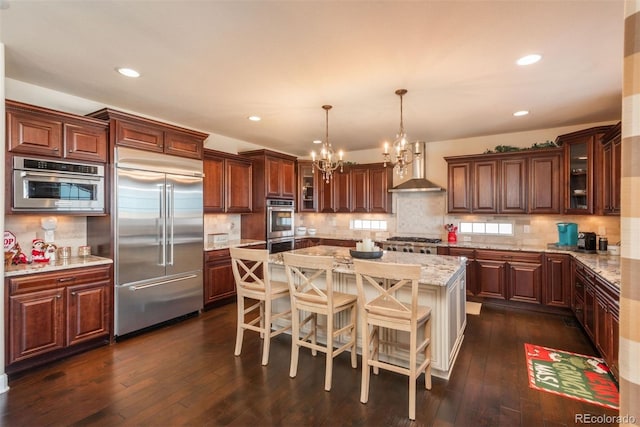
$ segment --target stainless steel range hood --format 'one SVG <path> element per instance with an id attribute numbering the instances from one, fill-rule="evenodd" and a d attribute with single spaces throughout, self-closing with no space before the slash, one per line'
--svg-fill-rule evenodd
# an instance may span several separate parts
<path id="1" fill-rule="evenodd" d="M 412 170 L 412 178 L 388 190 L 390 192 L 433 192 L 444 191 L 441 187 L 425 178 L 426 174 L 426 155 L 425 142 L 413 142 L 414 152 L 414 159 L 411 164 Z M 416 157 L 415 154 L 419 154 Z"/>

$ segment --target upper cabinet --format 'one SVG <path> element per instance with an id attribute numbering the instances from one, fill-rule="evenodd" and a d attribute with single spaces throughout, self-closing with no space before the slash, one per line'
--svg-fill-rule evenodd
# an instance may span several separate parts
<path id="1" fill-rule="evenodd" d="M 596 179 L 599 175 L 601 166 L 596 158 L 599 154 L 596 149 L 603 135 L 610 130 L 612 126 L 600 126 L 558 136 L 556 143 L 564 147 L 565 165 L 565 182 L 564 213 L 569 214 L 594 214 L 598 209 L 598 193 L 600 184 Z"/>
<path id="2" fill-rule="evenodd" d="M 621 123 L 617 123 L 610 131 L 603 135 L 601 147 L 600 166 L 602 173 L 600 174 L 601 180 L 600 197 L 602 214 L 607 215 L 620 215 L 621 187 Z"/>
<path id="3" fill-rule="evenodd" d="M 318 181 L 319 173 L 314 172 L 314 167 L 312 161 L 302 160 L 297 161 L 297 179 L 298 183 L 297 187 L 298 191 L 297 204 L 297 208 L 299 212 L 316 212 L 318 204 Z"/>
<path id="4" fill-rule="evenodd" d="M 485 154 L 466 156 L 446 157 L 448 168 L 448 213 L 507 214 L 544 213 L 560 213 L 561 190 L 560 181 L 561 149 L 544 149 L 507 153 Z"/>
<path id="5" fill-rule="evenodd" d="M 253 151 L 240 153 L 241 156 L 252 161 L 253 165 L 253 179 L 255 195 L 256 200 L 262 198 L 262 206 L 267 198 L 294 199 L 296 192 L 296 158 L 288 155 L 267 150 L 257 150 Z"/>
<path id="6" fill-rule="evenodd" d="M 91 161 L 105 163 L 107 159 L 107 123 L 102 120 L 78 116 L 18 102 L 6 100 L 6 122 L 7 148 L 11 153 L 18 154 L 35 155 L 76 160 Z"/>
<path id="7" fill-rule="evenodd" d="M 195 131 L 110 109 L 103 109 L 90 114 L 89 116 L 110 121 L 111 136 L 111 144 L 184 157 L 199 159 L 203 159 L 203 144 L 208 134 Z"/>
<path id="8" fill-rule="evenodd" d="M 252 163 L 248 160 L 236 155 L 205 149 L 203 167 L 204 172 L 203 195 L 204 212 L 209 213 L 252 213 Z"/>
<path id="9" fill-rule="evenodd" d="M 388 191 L 392 184 L 392 176 L 393 168 L 387 168 L 381 163 L 344 166 L 344 172 L 335 171 L 330 182 L 326 183 L 319 178 L 319 212 L 336 213 L 364 212 L 377 213 L 391 213 L 391 195 Z"/>

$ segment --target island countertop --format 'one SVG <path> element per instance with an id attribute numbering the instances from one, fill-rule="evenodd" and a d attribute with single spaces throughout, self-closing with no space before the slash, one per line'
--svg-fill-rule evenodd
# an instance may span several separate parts
<path id="1" fill-rule="evenodd" d="M 466 269 L 466 258 L 454 256 L 431 255 L 427 254 L 384 251 L 382 258 L 370 260 L 370 261 L 385 263 L 418 264 L 422 266 L 422 273 L 419 283 L 440 286 L 447 286 L 450 282 L 452 277 L 462 270 Z M 321 245 L 290 251 L 293 253 L 318 256 L 331 256 L 335 258 L 334 271 L 340 273 L 355 274 L 353 266 L 353 259 L 350 254 L 349 249 L 344 247 L 326 246 Z M 282 252 L 270 255 L 270 262 L 274 264 L 283 265 L 284 264 Z"/>

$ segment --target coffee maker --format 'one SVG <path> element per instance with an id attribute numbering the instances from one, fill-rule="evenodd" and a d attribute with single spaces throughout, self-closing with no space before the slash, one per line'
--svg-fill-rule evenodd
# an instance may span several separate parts
<path id="1" fill-rule="evenodd" d="M 579 251 L 583 252 L 592 253 L 596 253 L 597 249 L 597 238 L 595 232 L 578 232 L 577 246 Z"/>
<path id="2" fill-rule="evenodd" d="M 557 244 L 558 246 L 573 247 L 575 248 L 578 243 L 578 225 L 575 223 L 557 223 L 557 227 L 558 231 L 559 239 Z"/>

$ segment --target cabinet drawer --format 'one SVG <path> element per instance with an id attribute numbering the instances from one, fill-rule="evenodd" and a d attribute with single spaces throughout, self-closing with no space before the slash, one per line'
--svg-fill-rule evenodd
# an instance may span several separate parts
<path id="1" fill-rule="evenodd" d="M 542 253 L 537 253 L 514 251 L 505 251 L 483 250 L 476 250 L 476 259 L 481 259 L 501 261 L 512 262 L 535 263 L 542 263 Z"/>
<path id="2" fill-rule="evenodd" d="M 450 247 L 449 250 L 449 255 L 454 256 L 463 256 L 471 260 L 473 260 L 475 256 L 475 251 L 474 249 L 464 248 L 454 248 Z"/>
<path id="3" fill-rule="evenodd" d="M 20 294 L 22 293 L 50 289 L 89 282 L 108 280 L 110 279 L 110 266 L 106 267 L 85 268 L 65 270 L 60 272 L 42 273 L 19 277 L 8 278 L 9 290 L 10 295 Z"/>
<path id="4" fill-rule="evenodd" d="M 204 257 L 204 261 L 205 263 L 210 262 L 218 262 L 225 259 L 226 258 L 230 258 L 230 253 L 229 249 L 221 249 L 219 250 L 205 251 Z"/>

